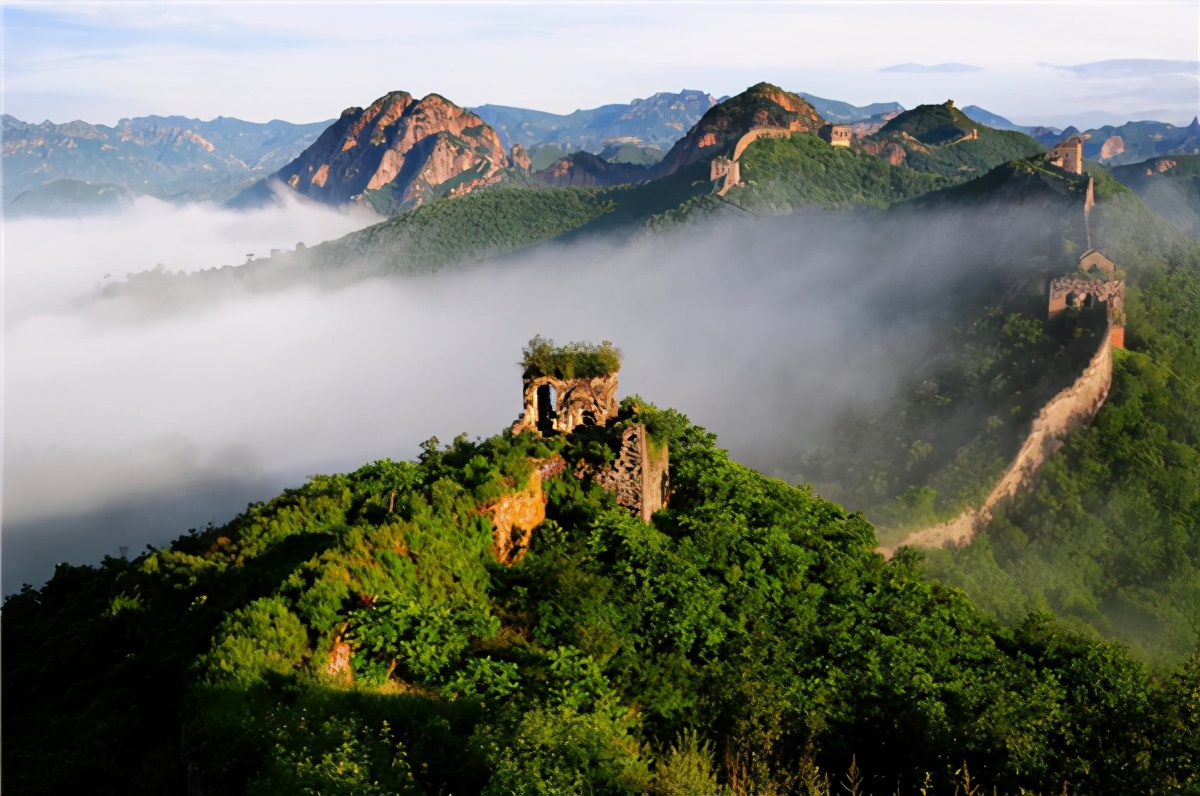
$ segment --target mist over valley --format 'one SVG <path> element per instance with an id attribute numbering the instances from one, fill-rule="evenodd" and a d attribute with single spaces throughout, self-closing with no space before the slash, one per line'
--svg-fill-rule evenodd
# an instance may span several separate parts
<path id="1" fill-rule="evenodd" d="M 1194 8 L 1022 10 L 1012 6 L 706 7 L 479 6 L 257 7 L 5 8 L 3 457 L 0 562 L 4 790 L 32 794 L 721 794 L 1200 794 L 1200 128 L 1195 117 Z"/>

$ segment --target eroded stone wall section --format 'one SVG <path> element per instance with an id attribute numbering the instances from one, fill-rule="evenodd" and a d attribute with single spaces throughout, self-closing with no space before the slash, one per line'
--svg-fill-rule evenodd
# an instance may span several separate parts
<path id="1" fill-rule="evenodd" d="M 566 464 L 560 455 L 536 462 L 536 466 L 529 478 L 525 488 L 503 496 L 497 500 L 480 508 L 479 512 L 489 518 L 493 527 L 493 556 L 501 563 L 510 565 L 519 561 L 529 547 L 532 539 L 532 530 L 546 520 L 545 507 L 548 499 L 543 488 L 543 483 L 546 479 L 556 477 L 565 469 Z"/>
<path id="2" fill-rule="evenodd" d="M 999 481 L 979 508 L 968 510 L 948 521 L 911 533 L 895 546 L 877 548 L 887 558 L 900 546 L 936 548 L 970 543 L 978 531 L 990 521 L 997 506 L 1031 487 L 1037 473 L 1047 460 L 1062 447 L 1063 441 L 1070 433 L 1090 423 L 1105 402 L 1111 387 L 1113 363 L 1111 333 L 1106 333 L 1089 364 L 1072 385 L 1056 394 L 1039 412 L 1021 448 Z"/>
<path id="3" fill-rule="evenodd" d="M 649 522 L 652 514 L 666 506 L 669 492 L 669 452 L 665 442 L 661 448 L 656 448 L 649 441 L 645 425 L 638 423 L 630 426 L 624 430 L 619 454 L 612 465 L 596 474 L 594 481 L 603 488 L 615 494 L 618 504 L 631 510 L 644 521 Z"/>

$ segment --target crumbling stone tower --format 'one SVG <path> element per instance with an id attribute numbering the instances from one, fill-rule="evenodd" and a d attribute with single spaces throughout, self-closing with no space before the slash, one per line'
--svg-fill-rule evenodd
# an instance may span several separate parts
<path id="1" fill-rule="evenodd" d="M 524 411 L 513 427 L 513 434 L 528 430 L 544 435 L 554 433 L 567 434 L 582 425 L 603 426 L 616 416 L 619 406 L 616 398 L 617 376 L 620 365 L 620 352 L 607 341 L 598 346 L 584 343 L 574 343 L 557 348 L 551 340 L 535 337 L 524 351 L 522 364 Z"/>
<path id="2" fill-rule="evenodd" d="M 557 348 L 551 340 L 535 337 L 523 353 L 523 413 L 513 425 L 511 433 L 531 432 L 546 436 L 571 433 L 582 427 L 598 427 L 602 436 L 607 434 L 617 455 L 609 465 L 598 469 L 581 460 L 574 471 L 577 477 L 586 478 L 615 494 L 617 501 L 645 521 L 666 505 L 669 492 L 669 454 L 667 442 L 652 439 L 644 422 L 639 422 L 636 407 L 622 415 L 616 396 L 620 352 L 607 341 L 598 346 L 580 342 Z"/>
<path id="3" fill-rule="evenodd" d="M 819 137 L 834 147 L 850 147 L 852 138 L 852 128 L 848 125 L 826 124 L 819 128 L 818 133 Z"/>
<path id="4" fill-rule="evenodd" d="M 1083 174 L 1083 143 L 1081 137 L 1073 136 L 1051 147 L 1046 157 L 1051 164 L 1062 168 L 1067 171 L 1077 174 Z"/>

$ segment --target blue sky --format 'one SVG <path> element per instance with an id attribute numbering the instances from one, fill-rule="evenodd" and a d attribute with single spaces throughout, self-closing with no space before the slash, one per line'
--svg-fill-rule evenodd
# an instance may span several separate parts
<path id="1" fill-rule="evenodd" d="M 3 110 L 25 120 L 114 122 L 121 117 L 152 114 L 313 121 L 334 117 L 347 106 L 366 104 L 389 90 L 402 89 L 420 95 L 435 91 L 462 105 L 497 103 L 561 112 L 686 88 L 731 95 L 760 80 L 858 104 L 880 101 L 974 103 L 1023 123 L 1090 124 L 1144 117 L 1184 124 L 1200 111 L 1200 83 L 1197 78 L 1199 6 L 1195 0 L 1176 2 L 875 2 L 726 4 L 720 3 L 360 3 L 216 2 L 203 5 L 78 3 L 6 4 L 3 8 Z M 900 64 L 958 64 L 977 68 L 879 70 Z M 1137 59 L 1141 64 L 1065 69 L 1116 59 Z"/>

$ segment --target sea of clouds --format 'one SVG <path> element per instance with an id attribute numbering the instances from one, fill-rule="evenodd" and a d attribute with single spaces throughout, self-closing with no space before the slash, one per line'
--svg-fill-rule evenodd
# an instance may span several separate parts
<path id="1" fill-rule="evenodd" d="M 225 522 L 252 501 L 263 500 L 315 473 L 345 471 L 380 458 L 411 459 L 428 437 L 488 436 L 508 427 L 521 411 L 520 349 L 536 333 L 559 340 L 611 340 L 625 352 L 620 391 L 677 408 L 716 434 L 736 458 L 773 474 L 794 474 L 800 454 L 849 408 L 872 410 L 889 400 L 901 378 L 928 355 L 948 287 L 960 278 L 971 241 L 961 233 L 969 219 L 937 217 L 882 229 L 869 217 L 818 212 L 694 224 L 657 237 L 580 238 L 422 277 L 375 278 L 333 291 L 302 283 L 273 293 L 234 294 L 175 313 L 145 313 L 138 296 L 104 297 L 102 287 L 130 272 L 158 267 L 184 272 L 244 261 L 246 255 L 334 238 L 379 219 L 292 202 L 247 213 L 142 200 L 119 215 L 79 220 L 23 220 L 4 224 L 5 306 L 3 526 L 3 592 L 46 580 L 59 560 L 82 564 L 164 543 L 193 527 Z"/>

